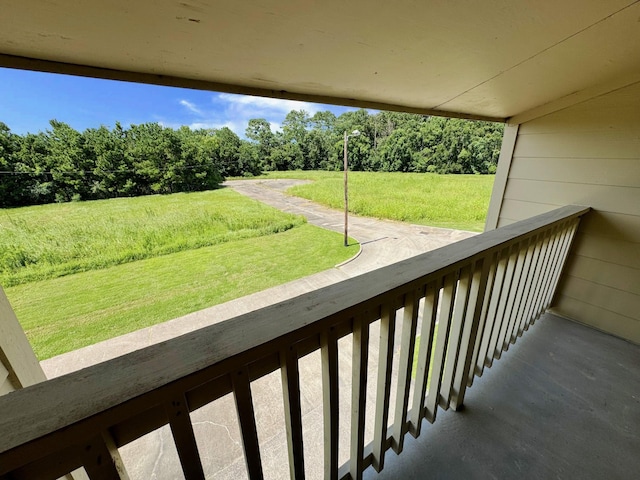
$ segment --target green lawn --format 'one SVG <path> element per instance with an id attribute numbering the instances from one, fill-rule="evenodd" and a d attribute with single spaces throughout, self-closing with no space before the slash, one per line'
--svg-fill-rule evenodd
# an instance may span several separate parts
<path id="1" fill-rule="evenodd" d="M 403 221 L 411 223 L 481 232 L 483 230 L 494 179 L 494 175 L 443 175 L 424 173 L 349 172 L 349 200 L 350 212 L 365 216 Z M 305 171 L 294 172 L 272 172 L 264 178 L 296 178 L 314 180 L 313 183 L 297 186 L 290 189 L 288 193 L 320 203 L 333 208 L 344 208 L 343 179 L 343 172 Z"/>
<path id="2" fill-rule="evenodd" d="M 0 210 L 0 281 L 39 358 L 43 359 L 167 320 L 327 269 L 355 255 L 358 244 L 345 248 L 340 234 L 308 225 L 303 217 L 284 213 L 227 189 L 205 192 L 58 204 Z"/>
<path id="3" fill-rule="evenodd" d="M 0 284 L 8 286 L 106 267 L 177 252 L 248 238 L 253 238 L 285 231 L 306 222 L 302 217 L 284 213 L 242 196 L 228 188 L 205 192 L 147 196 L 96 201 L 56 204 L 0 210 Z"/>
<path id="4" fill-rule="evenodd" d="M 327 269 L 355 255 L 359 247 L 355 242 L 348 248 L 343 247 L 340 234 L 305 224 L 282 233 L 232 242 L 129 263 L 108 268 L 34 282 L 7 288 L 6 293 L 39 359 L 47 358 L 252 293 Z"/>
<path id="5" fill-rule="evenodd" d="M 0 210 L 0 281 L 39 358 L 43 359 L 167 320 L 327 269 L 355 255 L 359 246 L 354 241 L 349 248 L 342 247 L 342 235 L 306 224 L 304 218 L 283 213 L 226 189 L 216 191 L 48 205 Z M 447 175 L 355 172 L 350 174 L 350 204 L 354 213 L 417 223 L 480 231 L 483 224 L 493 180 L 492 176 Z M 315 180 L 312 184 L 295 187 L 291 193 L 337 208 L 342 208 L 342 172 L 277 172 L 266 178 L 305 178 Z"/>

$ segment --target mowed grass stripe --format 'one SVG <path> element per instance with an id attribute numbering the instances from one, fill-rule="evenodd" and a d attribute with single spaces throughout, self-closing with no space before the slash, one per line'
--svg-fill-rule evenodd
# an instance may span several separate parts
<path id="1" fill-rule="evenodd" d="M 44 359 L 88 345 L 168 320 L 327 269 L 355 255 L 359 247 L 355 242 L 348 249 L 342 246 L 340 234 L 306 224 L 282 233 L 187 251 L 93 271 L 6 288 L 6 293 L 39 359 Z"/>
<path id="2" fill-rule="evenodd" d="M 349 210 L 353 213 L 364 216 L 402 221 L 417 224 L 479 232 L 483 231 L 495 175 L 443 175 L 427 173 L 417 173 L 349 172 Z M 288 190 L 288 193 L 337 209 L 344 208 L 343 172 L 298 171 L 296 172 L 275 172 L 268 174 L 265 178 L 296 178 L 313 180 L 313 183 L 296 186 Z"/>
<path id="3" fill-rule="evenodd" d="M 224 243 L 241 239 L 258 237 L 286 231 L 305 222 L 303 217 L 284 213 L 227 189 L 213 191 L 59 204 L 0 210 L 0 285 L 9 286 L 103 268 L 138 260 Z"/>

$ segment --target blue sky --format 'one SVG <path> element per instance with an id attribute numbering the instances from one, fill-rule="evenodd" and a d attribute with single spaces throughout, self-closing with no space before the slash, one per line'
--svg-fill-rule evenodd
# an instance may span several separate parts
<path id="1" fill-rule="evenodd" d="M 279 128 L 288 111 L 304 109 L 311 114 L 323 110 L 329 110 L 338 115 L 353 108 L 340 107 L 301 102 L 138 84 L 0 68 L 0 121 L 8 125 L 13 133 L 22 135 L 29 132 L 45 131 L 49 126 L 49 120 L 54 119 L 67 123 L 79 131 L 104 125 L 112 128 L 117 120 L 125 126 L 149 122 L 156 122 L 174 128 L 185 125 L 195 128 L 219 128 L 227 126 L 243 137 L 248 120 L 252 118 L 264 118 L 272 124 L 272 130 Z"/>

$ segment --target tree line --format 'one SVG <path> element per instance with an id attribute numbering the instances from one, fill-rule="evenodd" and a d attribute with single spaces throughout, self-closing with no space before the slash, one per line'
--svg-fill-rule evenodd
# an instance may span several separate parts
<path id="1" fill-rule="evenodd" d="M 274 132 L 266 119 L 250 119 L 243 140 L 229 128 L 192 130 L 187 127 L 173 129 L 153 122 L 126 127 L 118 123 L 111 129 L 103 126 L 79 132 L 63 122 L 51 119 L 48 131 L 23 135 L 13 134 L 8 126 L 0 121 L 0 207 L 204 190 L 215 188 L 228 176 L 255 176 L 264 171 L 287 170 L 338 170 L 342 168 L 344 132 L 360 131 L 360 135 L 350 138 L 348 146 L 350 170 L 485 174 L 495 173 L 503 132 L 503 124 L 388 112 L 371 113 L 363 109 L 336 116 L 327 110 L 310 115 L 304 111 L 290 111 L 279 130 Z"/>

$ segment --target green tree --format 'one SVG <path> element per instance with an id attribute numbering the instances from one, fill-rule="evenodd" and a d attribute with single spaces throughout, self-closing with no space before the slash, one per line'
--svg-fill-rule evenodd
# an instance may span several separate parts
<path id="1" fill-rule="evenodd" d="M 53 184 L 52 176 L 48 171 L 49 165 L 48 161 L 49 157 L 49 137 L 41 131 L 37 134 L 27 133 L 20 142 L 18 151 L 14 152 L 15 162 L 15 171 L 20 173 L 21 182 L 20 203 L 22 205 L 48 203 L 53 202 L 55 197 L 54 182 Z"/>
<path id="2" fill-rule="evenodd" d="M 246 131 L 246 137 L 257 145 L 257 153 L 260 164 L 264 166 L 265 169 L 270 169 L 270 163 L 269 159 L 272 151 L 276 143 L 276 138 L 271 129 L 271 127 L 268 121 L 264 119 L 250 119 Z"/>
<path id="3" fill-rule="evenodd" d="M 332 165 L 337 164 L 338 153 L 334 147 L 338 140 L 338 133 L 336 129 L 336 124 L 337 118 L 331 111 L 320 111 L 313 115 L 309 123 L 311 129 L 307 137 L 307 160 L 310 169 L 330 169 Z"/>
<path id="4" fill-rule="evenodd" d="M 218 156 L 220 168 L 220 172 L 223 177 L 232 176 L 240 176 L 244 174 L 243 167 L 240 162 L 239 153 L 241 142 L 240 138 L 231 130 L 227 126 L 215 131 L 214 136 L 217 142 L 218 148 Z"/>
<path id="5" fill-rule="evenodd" d="M 348 142 L 348 154 L 349 168 L 352 170 L 370 170 L 371 158 L 373 151 L 372 139 L 374 134 L 374 127 L 370 116 L 366 110 L 360 109 L 361 110 L 346 112 L 338 117 L 335 124 L 335 131 L 333 148 L 334 152 L 331 156 L 332 164 L 330 168 L 336 170 L 340 170 L 342 165 L 344 142 L 344 133 L 350 134 L 355 130 L 359 131 L 361 135 L 350 138 Z"/>
<path id="6" fill-rule="evenodd" d="M 175 169 L 175 178 L 177 179 L 172 188 L 176 191 L 199 191 L 217 188 L 223 179 L 220 172 L 219 161 L 212 151 L 209 143 L 204 140 L 209 136 L 209 132 L 205 130 L 192 131 L 187 127 L 183 127 L 177 132 L 181 142 L 181 153 L 178 165 L 181 167 Z"/>
<path id="7" fill-rule="evenodd" d="M 179 137 L 174 130 L 164 128 L 155 122 L 138 125 L 132 125 L 126 133 L 126 142 L 125 157 L 126 161 L 132 168 L 131 179 L 132 191 L 136 195 L 144 195 L 160 193 L 171 193 L 179 190 L 178 186 L 180 182 L 179 176 L 183 165 L 181 158 L 181 143 Z"/>
<path id="8" fill-rule="evenodd" d="M 395 171 L 406 172 L 413 170 L 413 166 L 414 158 L 421 149 L 419 143 L 420 138 L 416 130 L 400 128 L 393 131 L 389 136 L 385 137 L 380 146 L 378 155 L 379 161 L 379 169 L 384 171 L 395 172 Z"/>
<path id="9" fill-rule="evenodd" d="M 28 180 L 27 176 L 16 173 L 17 152 L 19 152 L 21 137 L 12 133 L 7 125 L 0 121 L 0 207 L 16 206 L 22 205 L 24 201 L 23 189 L 21 184 L 21 180 Z"/>
<path id="10" fill-rule="evenodd" d="M 0 206 L 36 204 L 49 202 L 175 192 L 215 188 L 225 176 L 256 175 L 265 170 L 314 169 L 338 170 L 342 168 L 344 134 L 359 130 L 360 134 L 349 139 L 349 162 L 351 170 L 452 173 L 495 173 L 503 134 L 503 124 L 388 112 L 371 113 L 361 109 L 336 116 L 328 111 L 318 112 L 311 117 L 304 111 L 291 110 L 284 120 L 282 130 L 274 133 L 267 119 L 251 119 L 246 130 L 247 140 L 242 140 L 228 128 L 194 131 L 186 127 L 176 130 L 152 123 L 122 127 L 118 122 L 112 130 L 103 126 L 80 133 L 64 123 L 52 119 L 49 131 L 21 136 L 13 134 L 7 126 L 0 122 L 0 181 Z"/>
<path id="11" fill-rule="evenodd" d="M 129 195 L 132 187 L 128 180 L 132 170 L 132 166 L 126 162 L 125 152 L 126 144 L 126 134 L 120 123 L 116 123 L 114 129 L 110 130 L 104 126 L 94 129 L 88 129 L 83 132 L 83 145 L 85 158 L 92 164 L 92 181 L 90 194 L 92 198 L 109 198 Z"/>
<path id="12" fill-rule="evenodd" d="M 248 176 L 259 175 L 262 171 L 262 162 L 260 161 L 260 157 L 258 145 L 247 141 L 242 141 L 238 151 L 239 170 L 243 176 Z"/>
<path id="13" fill-rule="evenodd" d="M 92 166 L 85 156 L 82 135 L 66 123 L 55 120 L 50 121 L 51 128 L 48 132 L 48 138 L 49 154 L 47 160 L 48 170 L 51 171 L 55 200 L 60 202 L 90 198 L 90 186 L 92 182 L 91 174 Z"/>

